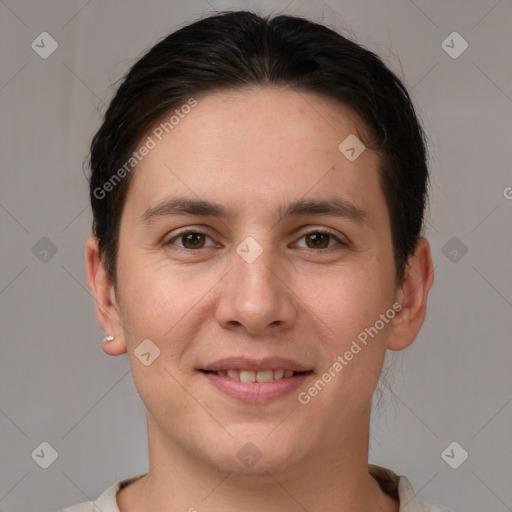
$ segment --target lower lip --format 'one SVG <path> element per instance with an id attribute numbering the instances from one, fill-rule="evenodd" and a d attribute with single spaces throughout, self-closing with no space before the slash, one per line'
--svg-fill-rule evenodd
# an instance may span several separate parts
<path id="1" fill-rule="evenodd" d="M 227 376 L 220 376 L 214 373 L 201 372 L 215 387 L 234 398 L 246 403 L 261 403 L 280 398 L 288 394 L 302 385 L 307 378 L 311 375 L 312 372 L 302 373 L 292 377 L 279 379 L 268 382 L 261 383 L 257 382 L 243 382 L 234 380 Z"/>

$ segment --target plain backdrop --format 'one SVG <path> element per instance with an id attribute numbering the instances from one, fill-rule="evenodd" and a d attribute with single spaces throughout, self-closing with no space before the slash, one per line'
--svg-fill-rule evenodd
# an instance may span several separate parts
<path id="1" fill-rule="evenodd" d="M 101 0 L 1 0 L 0 5 L 0 231 L 0 310 L 1 332 L 0 383 L 0 511 L 50 511 L 95 497 L 116 481 L 148 470 L 144 409 L 130 376 L 127 356 L 108 357 L 100 350 L 103 333 L 97 325 L 93 300 L 85 281 L 84 244 L 91 231 L 88 184 L 81 165 L 117 81 L 143 52 L 168 33 L 204 15 L 226 9 L 248 9 L 265 14 L 273 12 L 303 15 L 324 23 L 379 54 L 408 86 L 430 142 L 432 182 L 431 208 L 426 234 L 431 243 L 435 268 L 435 282 L 429 297 L 427 320 L 419 336 L 408 350 L 393 354 L 381 406 L 372 423 L 370 460 L 407 476 L 422 499 L 463 512 L 512 510 L 512 257 L 512 143 L 511 1 L 354 0 L 321 2 L 291 1 L 230 2 L 194 0 L 169 1 Z M 58 458 L 46 469 L 41 468 L 41 452 Z M 445 460 L 460 462 L 466 450 L 468 458 L 454 470 Z"/>

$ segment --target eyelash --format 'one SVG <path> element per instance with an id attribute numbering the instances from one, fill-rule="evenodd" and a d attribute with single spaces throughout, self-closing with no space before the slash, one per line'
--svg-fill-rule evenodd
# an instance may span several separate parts
<path id="1" fill-rule="evenodd" d="M 164 246 L 170 246 L 174 245 L 174 242 L 184 236 L 191 234 L 202 235 L 208 238 L 212 238 L 202 231 L 189 229 L 181 232 L 177 234 L 170 239 L 164 243 Z M 337 245 L 345 246 L 349 245 L 340 240 L 333 232 L 325 229 L 320 230 L 313 230 L 303 233 L 299 239 L 299 240 L 309 235 L 318 234 L 330 236 L 332 238 L 339 244 Z M 316 251 L 328 251 L 332 250 L 334 246 L 318 249 L 313 248 L 305 247 L 305 249 Z M 202 249 L 207 249 L 212 247 L 203 247 L 196 249 L 190 249 L 185 247 L 177 246 L 180 249 L 187 251 L 194 251 L 196 252 Z"/>

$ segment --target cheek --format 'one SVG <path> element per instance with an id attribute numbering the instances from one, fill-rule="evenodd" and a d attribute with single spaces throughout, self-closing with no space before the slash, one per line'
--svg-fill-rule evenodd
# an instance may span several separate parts
<path id="1" fill-rule="evenodd" d="M 392 306 L 392 290 L 389 286 L 390 276 L 384 277 L 382 269 L 376 266 L 367 266 L 358 268 L 354 267 L 339 272 L 324 281 L 326 288 L 324 293 L 310 294 L 308 307 L 313 313 L 309 316 L 322 327 L 322 365 L 318 373 L 318 379 L 328 381 L 325 387 L 321 384 L 304 390 L 313 403 L 312 410 L 329 409 L 333 425 L 352 414 L 356 415 L 366 408 L 374 392 L 380 373 L 387 346 L 386 340 L 389 324 L 381 320 L 380 314 L 385 314 Z M 386 320 L 392 320 L 390 314 Z"/>
<path id="2" fill-rule="evenodd" d="M 128 351 L 134 362 L 133 366 L 135 370 L 140 370 L 135 351 L 143 340 L 149 339 L 159 348 L 159 358 L 154 362 L 167 369 L 167 373 L 161 371 L 157 374 L 150 373 L 143 378 L 166 381 L 173 378 L 169 376 L 182 371 L 182 367 L 186 365 L 186 355 L 194 350 L 197 344 L 202 338 L 200 331 L 211 322 L 213 307 L 211 302 L 212 292 L 220 279 L 217 272 L 186 271 L 174 268 L 167 264 L 161 265 L 134 265 L 132 272 L 127 272 L 124 278 L 123 295 L 126 299 L 123 314 Z M 141 384 L 147 385 L 143 380 Z"/>
<path id="3" fill-rule="evenodd" d="M 334 402 L 339 404 L 340 397 L 360 396 L 360 405 L 371 398 L 380 373 L 387 346 L 387 336 L 389 324 L 382 320 L 380 315 L 389 311 L 392 306 L 392 288 L 389 284 L 394 276 L 385 275 L 384 269 L 375 264 L 354 267 L 339 272 L 328 280 L 328 293 L 316 294 L 313 301 L 309 304 L 313 311 L 328 328 L 322 330 L 326 333 L 323 342 L 325 355 L 319 377 L 325 372 L 331 373 L 325 377 L 329 380 L 334 372 L 335 376 L 329 386 L 329 391 L 321 398 L 327 403 Z M 357 407 L 355 403 L 351 405 L 347 403 L 346 407 Z M 387 320 L 391 321 L 392 315 L 388 315 Z"/>
<path id="4" fill-rule="evenodd" d="M 141 259 L 140 263 L 135 259 L 126 263 L 119 281 L 123 280 L 123 296 L 126 297 L 125 308 L 126 319 L 138 335 L 151 334 L 159 338 L 165 336 L 181 318 L 189 312 L 200 299 L 202 286 L 198 287 L 198 278 L 194 278 L 190 273 L 181 272 L 177 269 L 173 269 L 169 265 L 149 264 Z"/>
<path id="5" fill-rule="evenodd" d="M 298 294 L 313 312 L 317 318 L 321 319 L 331 337 L 335 334 L 336 340 L 346 340 L 350 337 L 356 336 L 364 328 L 374 324 L 381 314 L 391 307 L 393 294 L 392 280 L 394 276 L 389 274 L 387 269 L 379 266 L 370 259 L 363 263 L 354 261 L 321 278 L 300 280 L 299 290 Z"/>
<path id="6" fill-rule="evenodd" d="M 188 316 L 198 300 L 195 293 L 187 293 L 191 288 L 191 284 L 180 278 L 178 273 L 134 264 L 132 272 L 126 267 L 123 289 L 124 297 L 123 321 L 125 325 L 126 339 L 133 379 L 139 395 L 148 411 L 154 418 L 163 417 L 169 418 L 169 422 L 178 428 L 182 413 L 186 413 L 187 403 L 180 382 L 184 381 L 180 369 L 180 360 L 190 343 L 193 333 L 186 330 Z M 149 352 L 149 356 L 143 356 Z"/>

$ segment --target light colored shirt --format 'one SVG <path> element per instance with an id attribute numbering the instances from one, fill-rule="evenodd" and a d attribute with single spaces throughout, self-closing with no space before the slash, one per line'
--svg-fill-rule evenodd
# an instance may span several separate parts
<path id="1" fill-rule="evenodd" d="M 389 495 L 399 500 L 400 507 L 398 512 L 451 512 L 447 509 L 438 507 L 420 500 L 415 493 L 409 480 L 404 476 L 399 476 L 390 470 L 376 465 L 369 464 L 369 472 L 377 481 L 384 492 Z M 117 493 L 123 488 L 145 475 L 140 475 L 135 477 L 129 478 L 118 482 L 110 487 L 96 500 L 78 504 L 65 509 L 61 512 L 97 512 L 98 510 L 102 512 L 120 512 L 117 504 L 116 497 Z"/>

